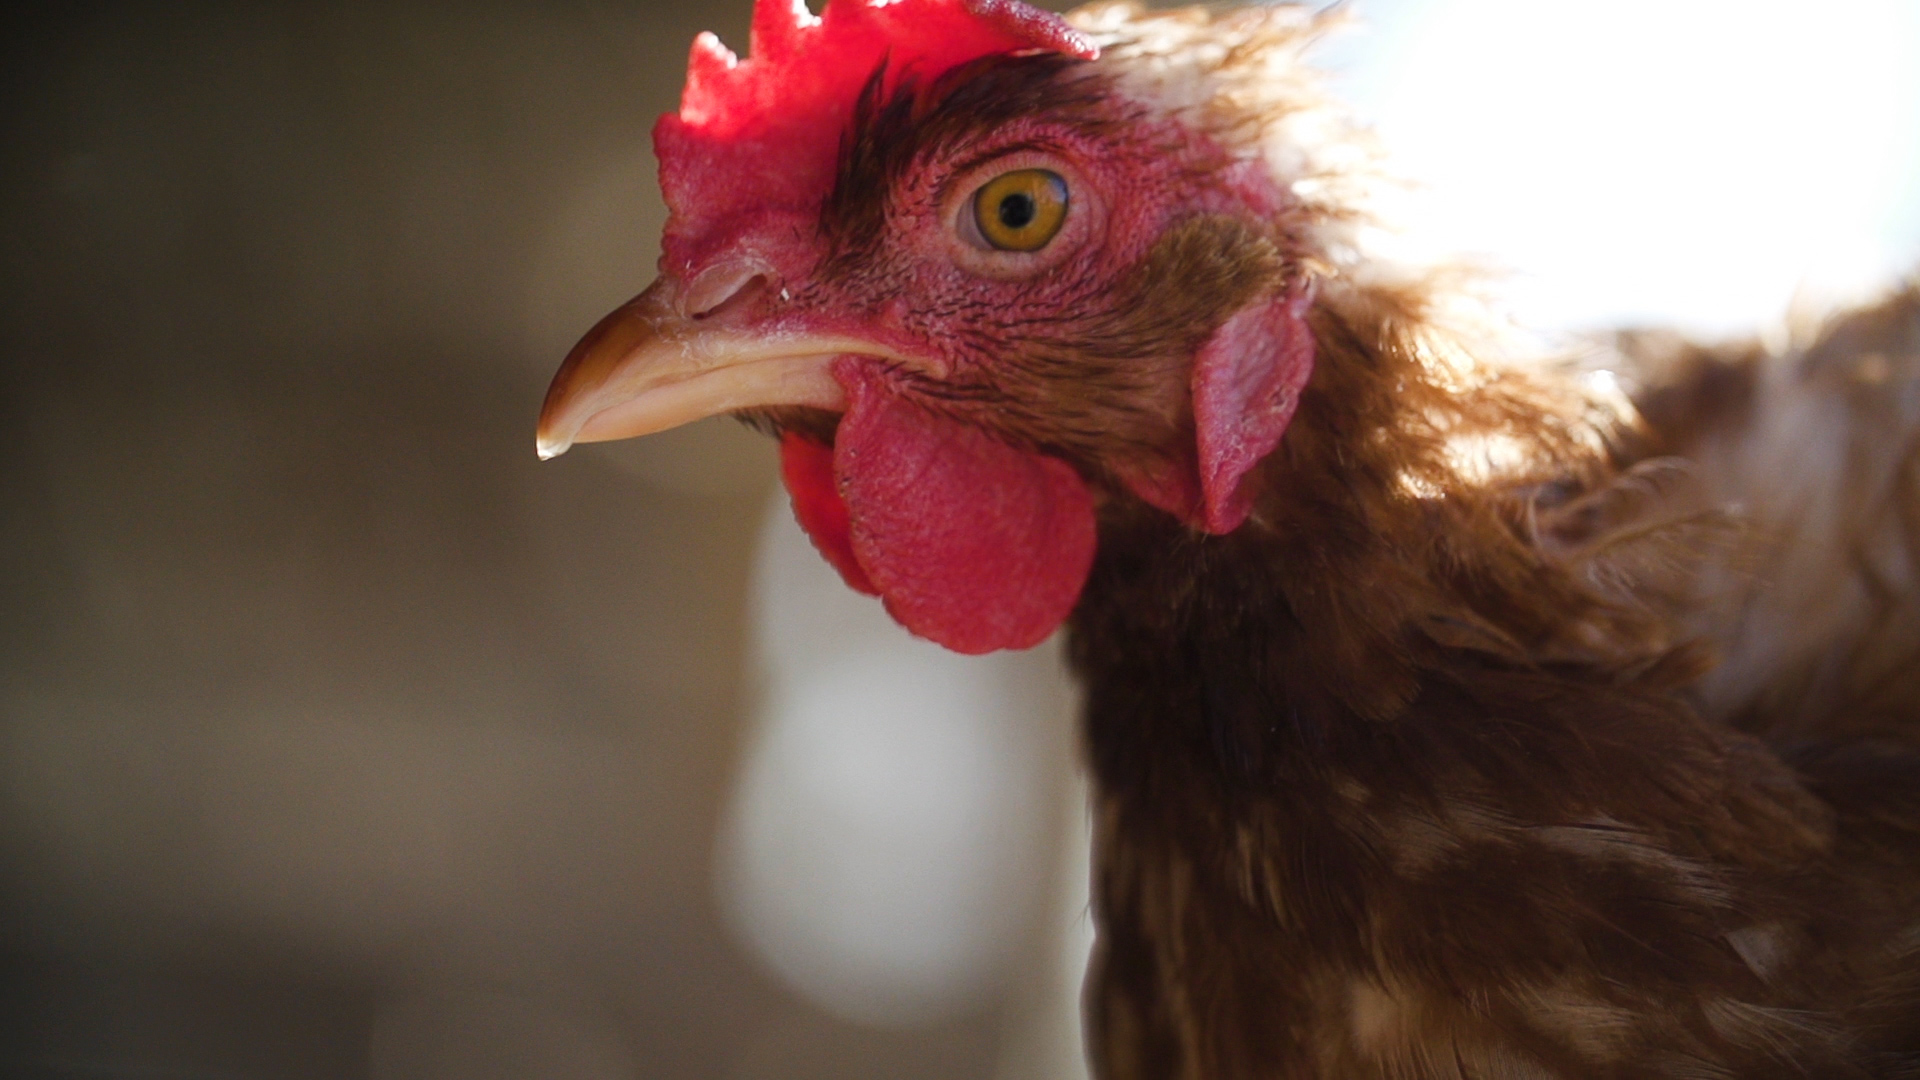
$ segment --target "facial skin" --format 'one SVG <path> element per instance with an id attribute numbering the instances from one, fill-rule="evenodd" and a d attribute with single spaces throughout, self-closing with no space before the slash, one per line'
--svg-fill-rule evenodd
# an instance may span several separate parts
<path id="1" fill-rule="evenodd" d="M 798 421 L 790 406 L 840 411 L 845 398 L 827 385 L 834 356 L 863 356 L 902 396 L 991 430 L 1011 444 L 1063 456 L 1093 478 L 1133 458 L 1168 454 L 1185 417 L 1185 371 L 1196 347 L 1234 305 L 1276 272 L 1275 243 L 1248 226 L 1262 219 L 1223 150 L 1119 97 L 1092 65 L 1052 56 L 968 64 L 929 87 L 879 100 L 870 92 L 856 110 L 833 189 L 811 221 L 780 213 L 746 233 L 724 227 L 668 237 L 661 278 L 639 306 L 655 335 L 695 355 L 701 371 L 718 366 L 727 350 L 778 375 L 788 400 L 740 402 L 738 393 L 707 404 L 704 412 L 750 407 L 772 422 Z M 984 249 L 969 235 L 975 192 L 1001 175 L 1042 168 L 1064 180 L 1070 204 L 1058 234 L 1032 252 Z M 587 440 L 645 433 L 609 417 L 576 433 Z M 809 361 L 780 368 L 759 357 L 780 347 Z M 632 352 L 637 336 L 629 331 L 611 345 Z"/>
<path id="2" fill-rule="evenodd" d="M 954 88 L 929 108 L 906 96 L 858 113 L 838 184 L 820 216 L 825 252 L 792 293 L 794 306 L 851 318 L 921 362 L 889 365 L 888 377 L 901 394 L 1016 444 L 1071 460 L 1091 478 L 1173 450 L 1186 416 L 1186 376 L 1194 351 L 1237 301 L 1273 272 L 1273 249 L 1245 226 L 1256 218 L 1242 198 L 1220 181 L 1233 171 L 1225 154 L 1206 140 L 1123 99 L 1087 64 L 1036 57 L 953 73 Z M 995 250 L 977 242 L 976 194 L 999 177 L 1042 169 L 1063 181 L 1069 206 L 1057 234 L 1034 251 Z M 1239 261 L 1221 258 L 1238 247 L 1249 256 Z"/>
<path id="3" fill-rule="evenodd" d="M 1094 509 L 1102 499 L 1137 498 L 1213 532 L 1233 528 L 1247 512 L 1235 495 L 1241 475 L 1277 442 L 1311 362 L 1297 273 L 1283 251 L 1284 201 L 1255 163 L 1237 160 L 1204 134 L 1126 99 L 1095 63 L 1044 54 L 967 62 L 926 85 L 875 72 L 843 132 L 831 184 L 817 204 L 765 204 L 729 195 L 724 213 L 679 212 L 698 185 L 662 153 L 673 216 L 663 243 L 662 278 L 585 337 L 556 378 L 542 417 L 541 452 L 550 457 L 570 444 L 646 433 L 722 411 L 788 436 L 786 475 L 804 526 L 854 587 L 878 592 L 908 628 L 965 652 L 1033 644 L 1067 616 L 1092 557 Z M 1027 192 L 1002 221 L 1002 190 Z M 829 459 L 793 444 L 795 437 L 833 450 Z M 1247 439 L 1244 412 L 1265 427 Z M 1017 231 L 1045 215 L 1042 235 Z M 1206 345 L 1230 339 L 1230 356 Z"/>

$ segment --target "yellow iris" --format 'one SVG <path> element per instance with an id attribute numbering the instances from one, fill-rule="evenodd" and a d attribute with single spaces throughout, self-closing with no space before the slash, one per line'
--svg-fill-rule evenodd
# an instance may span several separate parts
<path id="1" fill-rule="evenodd" d="M 1059 232 L 1065 220 L 1068 207 L 1068 190 L 1065 181 L 1056 173 L 1042 169 L 1022 169 L 1002 174 L 982 186 L 973 197 L 973 212 L 980 235 L 995 249 L 1030 253 L 1041 249 Z"/>

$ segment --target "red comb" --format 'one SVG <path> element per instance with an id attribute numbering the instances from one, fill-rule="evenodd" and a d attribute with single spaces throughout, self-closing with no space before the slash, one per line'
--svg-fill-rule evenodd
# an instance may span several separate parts
<path id="1" fill-rule="evenodd" d="M 720 138 L 824 108 L 848 110 L 862 86 L 883 58 L 896 73 L 910 68 L 929 79 L 954 66 L 993 53 L 1038 50 L 1091 58 L 1098 54 L 1091 42 L 1056 16 L 1012 0 L 896 0 L 890 4 L 860 0 L 830 0 L 821 17 L 812 16 L 802 0 L 757 0 L 750 35 L 750 58 L 742 63 L 710 32 L 696 37 L 679 115 L 682 122 Z"/>
<path id="2" fill-rule="evenodd" d="M 1011 0 L 829 0 L 821 16 L 812 16 L 802 0 L 756 0 L 748 59 L 740 60 L 709 32 L 695 38 L 680 112 L 662 117 L 654 132 L 663 192 L 675 219 L 669 230 L 667 260 L 693 253 L 673 251 L 676 244 L 727 226 L 727 219 L 766 211 L 815 212 L 831 184 L 841 136 L 863 86 L 884 61 L 889 90 L 906 74 L 927 81 L 962 63 L 997 53 L 1055 52 L 1091 60 L 1099 53 L 1092 42 L 1057 16 Z"/>

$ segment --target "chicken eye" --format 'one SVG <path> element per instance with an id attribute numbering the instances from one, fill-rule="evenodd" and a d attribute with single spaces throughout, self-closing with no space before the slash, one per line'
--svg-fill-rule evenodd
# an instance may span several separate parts
<path id="1" fill-rule="evenodd" d="M 974 223 L 982 239 L 994 249 L 1023 252 L 1038 251 L 1053 239 L 1064 223 L 1068 207 L 1068 188 L 1062 177 L 1052 171 L 1041 169 L 1022 169 L 1002 174 L 983 185 L 975 194 L 973 200 Z"/>

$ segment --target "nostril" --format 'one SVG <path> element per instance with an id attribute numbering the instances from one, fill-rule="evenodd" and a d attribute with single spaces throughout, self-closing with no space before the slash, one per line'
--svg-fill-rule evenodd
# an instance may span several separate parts
<path id="1" fill-rule="evenodd" d="M 686 316 L 695 319 L 709 318 L 727 307 L 737 306 L 765 290 L 768 284 L 768 275 L 762 267 L 749 264 L 732 264 L 712 267 L 698 275 L 681 296 L 681 309 Z"/>

